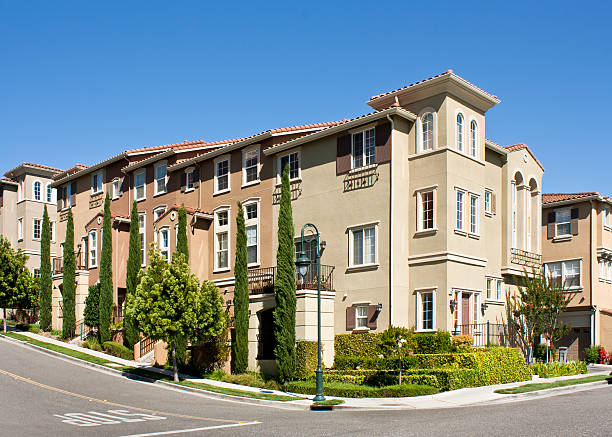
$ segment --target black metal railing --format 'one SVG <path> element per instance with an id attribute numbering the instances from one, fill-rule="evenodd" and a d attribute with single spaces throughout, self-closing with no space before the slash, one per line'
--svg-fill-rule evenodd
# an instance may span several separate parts
<path id="1" fill-rule="evenodd" d="M 249 269 L 247 274 L 249 287 L 249 294 L 262 294 L 273 293 L 276 274 L 276 267 L 263 268 Z"/>
<path id="2" fill-rule="evenodd" d="M 542 263 L 542 256 L 536 253 L 530 252 L 515 248 L 511 248 L 511 262 L 522 266 L 533 267 L 540 267 Z"/>
<path id="3" fill-rule="evenodd" d="M 116 324 L 121 323 L 124 319 L 124 311 L 122 306 L 118 307 L 114 307 L 111 322 L 112 324 Z"/>
<path id="4" fill-rule="evenodd" d="M 80 340 L 84 340 L 92 329 L 84 323 L 84 319 L 81 319 L 76 322 L 75 326 L 75 330 L 74 337 L 79 337 Z"/>
<path id="5" fill-rule="evenodd" d="M 274 289 L 276 274 L 276 267 L 261 268 L 249 269 L 247 274 L 249 286 L 249 294 L 264 294 L 273 293 Z M 312 262 L 309 267 L 306 276 L 301 279 L 296 271 L 296 288 L 299 290 L 310 289 L 317 290 L 317 268 L 316 263 Z M 335 267 L 328 265 L 321 265 L 321 290 L 326 291 L 334 290 L 333 281 L 333 274 Z"/>
<path id="6" fill-rule="evenodd" d="M 87 268 L 86 256 L 80 252 L 75 252 L 75 270 L 86 270 Z M 57 274 L 63 274 L 63 257 L 54 257 L 52 260 L 52 274 L 56 275 Z"/>
<path id="7" fill-rule="evenodd" d="M 517 347 L 516 333 L 509 325 L 505 324 L 486 322 L 487 323 L 473 324 L 467 324 L 457 325 L 453 331 L 453 335 L 471 335 L 474 340 L 473 346 L 476 347 L 501 346 L 506 347 Z"/>
<path id="8" fill-rule="evenodd" d="M 147 354 L 153 350 L 155 345 L 156 344 L 158 340 L 156 340 L 149 338 L 145 338 L 140 341 L 140 355 L 141 357 Z"/>

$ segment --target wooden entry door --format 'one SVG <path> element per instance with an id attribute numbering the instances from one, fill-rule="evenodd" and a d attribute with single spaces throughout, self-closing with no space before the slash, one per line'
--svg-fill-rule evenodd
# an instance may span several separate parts
<path id="1" fill-rule="evenodd" d="M 470 333 L 470 295 L 466 293 L 461 293 L 461 316 L 462 334 L 466 335 Z"/>

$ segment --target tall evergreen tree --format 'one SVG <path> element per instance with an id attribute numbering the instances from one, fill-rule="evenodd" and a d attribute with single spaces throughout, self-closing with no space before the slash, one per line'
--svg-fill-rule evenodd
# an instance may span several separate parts
<path id="1" fill-rule="evenodd" d="M 96 283 L 95 285 L 89 287 L 87 296 L 85 300 L 84 317 L 84 324 L 92 328 L 98 328 L 99 322 L 99 314 L 100 292 L 100 283 Z"/>
<path id="2" fill-rule="evenodd" d="M 274 330 L 276 345 L 274 350 L 279 374 L 279 380 L 284 381 L 292 378 L 295 374 L 296 362 L 296 295 L 294 226 L 292 216 L 291 193 L 289 179 L 289 168 L 287 165 L 283 170 L 278 225 L 278 239 L 277 262 L 275 289 L 276 308 L 274 310 Z"/>
<path id="3" fill-rule="evenodd" d="M 99 316 L 99 334 L 101 343 L 110 340 L 110 326 L 113 308 L 113 292 L 112 269 L 112 233 L 111 222 L 110 199 L 108 192 L 105 197 L 102 239 L 102 245 L 100 267 L 100 293 Z"/>
<path id="4" fill-rule="evenodd" d="M 46 204 L 44 207 L 42 229 L 40 254 L 41 252 L 40 275 L 40 292 L 39 296 L 40 318 L 40 328 L 44 331 L 48 331 L 51 329 L 52 317 L 52 277 L 50 251 L 50 245 L 51 235 L 49 218 Z"/>
<path id="5" fill-rule="evenodd" d="M 69 209 L 67 217 L 66 234 L 64 245 L 63 262 L 62 300 L 62 313 L 63 321 L 62 334 L 63 338 L 68 339 L 73 337 L 75 329 L 75 296 L 76 292 L 75 275 L 74 229 L 73 217 L 71 209 Z"/>
<path id="6" fill-rule="evenodd" d="M 244 211 L 241 203 L 238 203 L 238 214 L 236 220 L 237 227 L 236 240 L 236 251 L 234 273 L 235 278 L 234 299 L 234 319 L 235 339 L 233 343 L 234 365 L 234 373 L 244 373 L 248 365 L 248 330 L 249 322 L 248 317 L 249 298 L 247 268 L 247 241 L 245 225 Z"/>
<path id="7" fill-rule="evenodd" d="M 177 243 L 176 252 L 184 254 L 186 263 L 190 262 L 189 261 L 189 253 L 187 239 L 187 216 L 186 211 L 184 205 L 182 205 L 178 213 L 178 226 Z"/>
<path id="8" fill-rule="evenodd" d="M 138 275 L 141 269 L 142 262 L 141 255 L 141 240 L 139 226 L 139 217 L 137 204 L 134 200 L 131 212 L 130 232 L 129 241 L 129 251 L 127 263 L 126 282 L 126 298 L 125 307 L 127 308 L 134 297 L 138 283 Z M 139 341 L 139 332 L 136 319 L 130 316 L 126 313 L 124 320 L 124 345 L 131 348 Z"/>

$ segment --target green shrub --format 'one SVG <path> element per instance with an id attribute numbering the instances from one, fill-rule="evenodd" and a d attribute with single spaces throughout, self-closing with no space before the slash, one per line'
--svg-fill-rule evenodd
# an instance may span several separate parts
<path id="1" fill-rule="evenodd" d="M 443 331 L 438 331 L 434 333 L 420 333 L 414 334 L 415 348 L 415 353 L 422 354 L 428 354 L 447 353 L 451 352 L 451 348 L 450 333 Z"/>
<path id="2" fill-rule="evenodd" d="M 103 350 L 108 353 L 114 356 L 127 360 L 134 361 L 134 352 L 121 344 L 115 342 L 109 341 L 105 341 L 102 345 Z"/>
<path id="3" fill-rule="evenodd" d="M 413 337 L 413 330 L 401 327 L 395 327 L 391 326 L 380 335 L 377 347 L 377 351 L 385 357 L 396 356 L 398 355 L 398 342 L 402 339 L 406 341 L 402 343 L 401 350 L 401 355 L 406 355 L 415 349 L 415 343 Z"/>
<path id="4" fill-rule="evenodd" d="M 339 334 L 335 336 L 335 354 L 342 356 L 377 357 L 379 355 L 378 346 L 381 334 L 377 333 L 365 332 L 366 333 L 344 334 Z"/>
<path id="5" fill-rule="evenodd" d="M 437 388 L 431 386 L 406 384 L 381 387 L 375 387 L 339 382 L 329 382 L 324 385 L 324 394 L 328 396 L 335 396 L 355 398 L 370 397 L 403 397 L 427 395 L 434 394 L 438 392 Z M 284 384 L 283 389 L 288 392 L 307 394 L 314 395 L 316 390 L 314 381 L 293 381 Z"/>
<path id="6" fill-rule="evenodd" d="M 451 341 L 452 350 L 458 352 L 468 352 L 472 350 L 473 346 L 473 337 L 470 335 L 457 335 L 452 337 L 452 343 Z"/>
<path id="7" fill-rule="evenodd" d="M 89 336 L 83 345 L 85 347 L 89 349 L 98 351 L 102 351 L 102 348 L 97 337 L 95 336 Z"/>
<path id="8" fill-rule="evenodd" d="M 51 329 L 50 334 L 53 336 L 62 337 L 62 330 L 52 330 Z"/>
<path id="9" fill-rule="evenodd" d="M 16 329 L 23 331 L 31 332 L 36 334 L 40 332 L 40 330 L 41 330 L 39 326 L 35 324 L 22 323 L 18 323 L 15 325 Z"/>
<path id="10" fill-rule="evenodd" d="M 533 352 L 533 356 L 534 360 L 538 361 L 542 361 L 545 362 L 547 358 L 546 355 L 547 351 L 546 346 L 546 344 L 540 343 L 535 346 Z"/>
<path id="11" fill-rule="evenodd" d="M 403 376 L 407 378 L 413 376 L 434 376 L 437 383 L 436 387 L 442 391 L 445 391 L 459 389 L 467 387 L 476 387 L 483 384 L 478 384 L 478 374 L 476 370 L 472 369 L 446 368 L 448 369 L 441 368 L 439 369 L 413 369 L 407 370 Z"/>
<path id="12" fill-rule="evenodd" d="M 599 363 L 599 350 L 603 347 L 599 345 L 595 345 L 585 348 L 584 353 L 585 351 L 585 359 L 586 363 L 590 364 L 593 363 Z"/>
<path id="13" fill-rule="evenodd" d="M 587 374 L 587 367 L 586 363 L 578 361 L 579 362 L 560 363 L 556 362 L 546 363 L 535 363 L 531 365 L 531 370 L 534 375 L 538 375 L 543 378 L 547 378 L 580 374 Z"/>
<path id="14" fill-rule="evenodd" d="M 318 350 L 316 341 L 309 341 L 299 340 L 296 344 L 296 366 L 295 379 L 307 379 L 313 376 L 317 366 L 317 354 Z"/>
<path id="15" fill-rule="evenodd" d="M 225 382 L 259 388 L 275 390 L 280 390 L 280 385 L 276 381 L 270 380 L 264 380 L 261 375 L 254 373 L 245 373 L 241 374 L 226 374 L 222 376 L 220 380 Z"/>
<path id="16" fill-rule="evenodd" d="M 339 370 L 352 370 L 361 369 L 384 370 L 397 370 L 399 365 L 399 360 L 397 356 L 385 358 L 375 357 L 337 356 L 336 355 L 334 362 L 334 369 Z M 402 356 L 402 369 L 414 368 L 417 364 L 417 359 L 413 356 Z"/>

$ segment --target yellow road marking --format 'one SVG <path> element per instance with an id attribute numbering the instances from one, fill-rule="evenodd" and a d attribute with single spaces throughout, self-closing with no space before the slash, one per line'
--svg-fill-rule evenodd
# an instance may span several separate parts
<path id="1" fill-rule="evenodd" d="M 227 423 L 246 423 L 247 421 L 228 420 L 226 419 L 202 417 L 179 414 L 147 409 L 99 399 L 93 397 L 75 393 L 35 381 L 29 378 L 20 376 L 4 370 L 0 369 L 0 373 L 18 380 L 41 388 L 92 402 L 97 402 L 102 404 L 154 414 L 171 416 L 184 419 L 212 421 Z"/>

